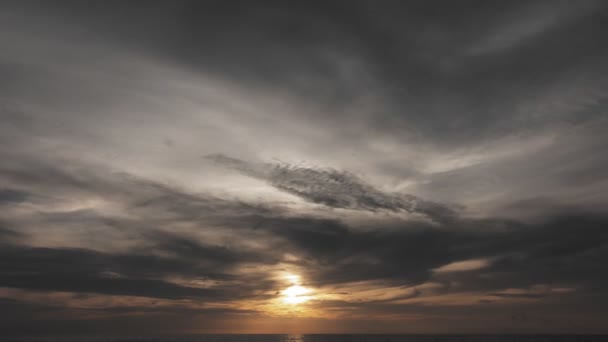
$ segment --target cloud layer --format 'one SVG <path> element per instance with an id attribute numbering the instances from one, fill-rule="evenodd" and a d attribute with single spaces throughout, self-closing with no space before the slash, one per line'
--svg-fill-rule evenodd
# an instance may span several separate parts
<path id="1" fill-rule="evenodd" d="M 150 332 L 299 332 L 504 333 L 606 333 L 608 298 L 605 266 L 608 261 L 607 99 L 608 7 L 600 1 L 540 1 L 508 3 L 496 1 L 386 1 L 379 5 L 368 1 L 290 2 L 209 1 L 205 2 L 113 2 L 96 5 L 64 2 L 7 2 L 0 5 L 0 204 L 0 316 L 0 331 L 11 333 L 137 333 L 144 327 Z M 311 299 L 296 306 L 283 302 L 282 291 L 296 283 L 310 290 Z"/>

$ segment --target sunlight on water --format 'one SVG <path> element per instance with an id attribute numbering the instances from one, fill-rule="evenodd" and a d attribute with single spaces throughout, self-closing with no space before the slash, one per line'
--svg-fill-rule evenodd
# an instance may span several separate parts
<path id="1" fill-rule="evenodd" d="M 305 338 L 304 339 L 304 335 L 298 334 L 291 334 L 289 335 L 283 335 L 281 339 L 281 342 L 304 342 Z"/>

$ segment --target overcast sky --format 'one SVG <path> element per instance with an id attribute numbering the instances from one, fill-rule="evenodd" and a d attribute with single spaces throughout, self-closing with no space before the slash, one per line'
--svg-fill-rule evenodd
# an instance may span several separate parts
<path id="1" fill-rule="evenodd" d="M 263 332 L 508 333 L 608 333 L 608 273 L 608 3 L 602 1 L 221 1 L 2 1 L 0 15 L 0 330 L 9 333 Z"/>

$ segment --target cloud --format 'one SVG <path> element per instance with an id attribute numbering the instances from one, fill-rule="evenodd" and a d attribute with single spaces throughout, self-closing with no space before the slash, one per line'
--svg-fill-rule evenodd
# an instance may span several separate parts
<path id="1" fill-rule="evenodd" d="M 459 272 L 477 270 L 487 267 L 491 263 L 487 260 L 481 259 L 472 259 L 474 260 L 469 260 L 453 262 L 449 264 L 445 265 L 433 270 L 434 272 L 439 273 Z"/>
<path id="2" fill-rule="evenodd" d="M 177 276 L 219 282 L 234 279 L 231 269 L 234 264 L 240 261 L 234 257 L 220 256 L 208 253 L 185 256 L 179 247 L 174 253 L 178 257 L 163 257 L 151 254 L 114 254 L 82 249 L 26 247 L 3 244 L 2 249 L 0 287 L 4 287 L 36 290 L 135 296 L 170 299 L 192 299 L 214 301 L 234 300 L 251 296 L 244 282 L 238 289 L 233 286 L 204 288 L 177 284 L 166 281 L 170 276 Z M 195 243 L 191 243 L 199 252 L 206 249 Z M 263 287 L 266 282 L 258 282 L 259 286 Z M 165 247 L 166 251 L 173 251 Z"/>
<path id="3" fill-rule="evenodd" d="M 179 3 L 110 3 L 92 7 L 74 2 L 1 5 L 0 18 L 0 118 L 0 285 L 2 330 L 71 331 L 69 327 L 94 331 L 127 331 L 138 328 L 161 329 L 165 322 L 175 331 L 261 328 L 306 324 L 332 331 L 410 332 L 409 328 L 429 332 L 486 332 L 605 331 L 607 241 L 605 205 L 607 201 L 606 74 L 608 6 L 598 1 L 548 3 L 388 1 L 378 4 L 367 1 L 297 3 L 224 1 Z M 295 273 L 318 297 L 307 302 L 304 322 L 293 309 L 272 307 L 285 288 L 282 273 Z"/>
<path id="4" fill-rule="evenodd" d="M 330 169 L 322 169 L 279 164 L 256 164 L 221 155 L 210 155 L 205 157 L 223 166 L 237 171 L 249 176 L 267 181 L 271 186 L 311 202 L 325 205 L 334 208 L 362 210 L 384 210 L 396 212 L 406 212 L 423 214 L 434 220 L 447 220 L 457 215 L 456 211 L 450 206 L 423 200 L 413 195 L 383 192 L 366 183 L 353 174 Z"/>
<path id="5" fill-rule="evenodd" d="M 238 301 L 271 300 L 282 287 L 274 277 L 276 271 L 288 269 L 302 275 L 302 285 L 316 289 L 316 293 L 337 292 L 340 299 L 318 299 L 309 304 L 320 309 L 326 308 L 345 316 L 354 309 L 381 317 L 386 314 L 407 315 L 413 311 L 432 315 L 425 303 L 449 307 L 487 305 L 499 307 L 526 305 L 536 311 L 561 297 L 583 306 L 585 296 L 601 292 L 603 280 L 599 278 L 608 255 L 605 246 L 608 239 L 603 229 L 608 219 L 584 213 L 556 218 L 533 224 L 497 219 L 475 219 L 457 216 L 448 221 L 386 220 L 380 209 L 356 208 L 373 213 L 375 219 L 352 225 L 339 218 L 329 218 L 269 204 L 259 205 L 194 193 L 166 185 L 86 165 L 65 162 L 59 165 L 49 163 L 44 167 L 23 169 L 32 190 L 53 189 L 53 199 L 72 194 L 93 194 L 123 209 L 116 212 L 108 211 L 102 206 L 94 206 L 86 212 L 72 211 L 42 214 L 40 222 L 79 225 L 90 231 L 96 225 L 104 226 L 103 235 L 89 233 L 79 243 L 82 247 L 43 247 L 22 245 L 29 239 L 7 240 L 0 251 L 0 287 L 47 293 L 62 292 L 86 295 L 140 297 L 172 301 L 188 300 L 232 307 Z M 184 315 L 195 308 L 190 304 L 180 308 L 147 305 L 121 308 L 110 305 L 94 310 L 98 321 L 120 312 L 125 315 Z M 262 315 L 245 308 L 225 311 L 203 311 L 200 315 L 227 319 L 235 315 Z M 6 227 L 38 235 L 40 230 L 28 228 L 29 223 L 9 214 L 4 219 Z M 109 228 L 128 242 L 127 250 L 99 243 Z M 46 308 L 44 312 L 64 312 L 68 321 L 82 312 L 61 306 Z M 329 181 L 320 176 L 334 174 L 312 170 L 310 179 L 321 184 Z M 539 284 L 550 284 L 554 288 L 573 288 L 570 292 L 537 289 Z M 57 234 L 72 235 L 72 231 L 47 231 L 46 241 Z M 367 291 L 385 291 L 387 295 L 359 297 Z M 263 164 L 257 173 L 274 172 L 272 165 Z M 40 178 L 39 173 L 58 176 Z M 28 317 L 40 317 L 36 310 Z M 87 245 L 88 238 L 98 243 Z"/>
<path id="6" fill-rule="evenodd" d="M 87 228 L 76 244 L 89 247 L 35 247 L 6 244 L 3 267 L 6 275 L 0 285 L 50 291 L 92 292 L 165 298 L 213 298 L 220 301 L 236 296 L 234 286 L 203 289 L 167 282 L 167 278 L 204 279 L 219 284 L 237 281 L 244 296 L 275 287 L 268 273 L 241 273 L 245 265 L 264 268 L 281 264 L 301 270 L 310 284 L 321 287 L 345 286 L 354 282 L 376 281 L 383 286 L 405 285 L 413 286 L 435 281 L 447 284 L 459 284 L 456 291 L 497 291 L 507 287 L 520 287 L 548 283 L 593 287 L 600 280 L 595 277 L 606 256 L 603 246 L 608 238 L 601 228 L 607 220 L 602 215 L 582 214 L 560 217 L 534 224 L 495 219 L 474 219 L 456 216 L 449 220 L 430 222 L 402 220 L 386 221 L 382 215 L 354 226 L 341 219 L 304 214 L 280 206 L 251 204 L 236 200 L 191 193 L 169 186 L 101 169 L 63 163 L 62 167 L 52 164 L 36 168 L 28 167 L 18 174 L 25 175 L 32 189 L 54 189 L 53 198 L 61 198 L 60 194 L 93 194 L 104 202 L 111 201 L 122 209 L 114 213 L 99 205 L 86 210 L 32 213 L 41 220 L 33 223 Z M 355 178 L 340 179 L 341 173 L 304 169 L 291 174 L 292 168 L 274 170 L 273 164 L 260 164 L 256 174 L 264 174 L 268 181 L 289 184 L 303 173 L 309 173 L 303 178 L 320 189 L 336 175 L 336 192 L 354 201 L 357 211 L 404 210 L 359 205 L 356 189 L 368 187 Z M 29 226 L 32 221 L 10 215 L 4 218 L 6 227 L 36 236 L 40 231 Z M 126 243 L 127 249 L 101 243 L 111 232 Z M 48 237 L 74 237 L 74 230 L 48 230 Z M 312 185 L 312 190 L 303 191 L 305 200 L 317 195 Z M 255 279 L 257 283 L 247 293 L 245 284 Z M 136 290 L 145 284 L 147 290 Z M 371 188 L 381 196 L 387 195 Z M 246 167 L 244 172 L 255 172 Z M 288 253 L 295 257 L 283 258 Z M 274 172 L 285 173 L 278 177 Z M 2 176 L 14 175 L 13 171 Z"/>
<path id="7" fill-rule="evenodd" d="M 16 190 L 10 189 L 1 189 L 0 192 L 0 204 L 4 204 L 17 203 L 23 202 L 28 199 L 28 194 L 24 192 Z"/>

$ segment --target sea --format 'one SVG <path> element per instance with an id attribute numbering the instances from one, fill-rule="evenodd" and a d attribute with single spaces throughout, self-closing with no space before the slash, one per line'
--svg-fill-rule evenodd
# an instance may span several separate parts
<path id="1" fill-rule="evenodd" d="M 601 342 L 608 342 L 608 335 L 402 335 L 328 334 L 306 334 L 304 335 L 183 335 L 173 336 L 169 335 L 155 336 L 52 336 L 28 336 L 0 338 L 0 341 L 13 342 Z"/>

